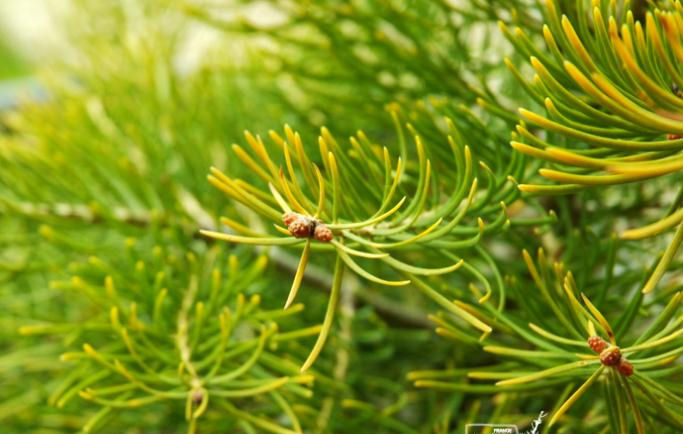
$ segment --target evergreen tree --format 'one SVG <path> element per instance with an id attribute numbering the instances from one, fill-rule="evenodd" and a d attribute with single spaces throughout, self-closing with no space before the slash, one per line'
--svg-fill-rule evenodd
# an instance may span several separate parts
<path id="1" fill-rule="evenodd" d="M 679 308 L 683 300 L 683 17 L 682 1 L 578 0 L 405 0 L 220 2 L 155 0 L 113 2 L 74 0 L 62 27 L 77 50 L 40 74 L 42 91 L 0 112 L 0 379 L 0 424 L 7 433 L 99 432 L 104 433 L 464 433 L 468 424 L 509 424 L 534 433 L 678 433 L 683 431 L 683 328 Z M 212 40 L 197 57 L 197 39 Z"/>

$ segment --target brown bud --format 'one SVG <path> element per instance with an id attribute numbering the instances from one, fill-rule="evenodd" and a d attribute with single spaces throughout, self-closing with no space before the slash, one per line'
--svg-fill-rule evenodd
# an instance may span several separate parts
<path id="1" fill-rule="evenodd" d="M 619 361 L 618 369 L 621 374 L 628 377 L 632 375 L 634 371 L 634 369 L 633 365 L 624 358 L 621 358 L 620 363 Z"/>
<path id="2" fill-rule="evenodd" d="M 300 217 L 300 215 L 296 213 L 292 212 L 288 212 L 283 214 L 282 218 L 285 225 L 288 226 L 292 223 L 298 218 Z"/>
<path id="3" fill-rule="evenodd" d="M 683 98 L 683 92 L 674 82 L 671 87 L 671 90 L 673 94 L 680 98 Z"/>
<path id="4" fill-rule="evenodd" d="M 324 242 L 330 242 L 333 238 L 333 234 L 331 230 L 323 223 L 318 223 L 314 230 L 314 237 L 317 241 Z"/>
<path id="5" fill-rule="evenodd" d="M 203 392 L 200 390 L 194 390 L 192 394 L 192 401 L 195 406 L 198 406 L 203 402 L 204 396 Z"/>
<path id="6" fill-rule="evenodd" d="M 621 354 L 619 348 L 615 346 L 611 346 L 603 350 L 600 354 L 600 360 L 603 365 L 608 366 L 617 366 L 621 359 Z"/>
<path id="7" fill-rule="evenodd" d="M 675 134 L 667 134 L 667 140 L 675 140 L 682 139 L 683 137 L 683 135 Z"/>
<path id="8" fill-rule="evenodd" d="M 606 341 L 604 341 L 601 337 L 597 336 L 593 336 L 588 339 L 588 344 L 592 350 L 596 353 L 600 354 L 602 351 L 606 349 L 608 345 Z"/>
<path id="9" fill-rule="evenodd" d="M 310 219 L 304 216 L 298 216 L 295 220 L 288 225 L 288 230 L 294 237 L 299 238 L 305 238 L 310 237 L 313 230 L 314 222 Z"/>

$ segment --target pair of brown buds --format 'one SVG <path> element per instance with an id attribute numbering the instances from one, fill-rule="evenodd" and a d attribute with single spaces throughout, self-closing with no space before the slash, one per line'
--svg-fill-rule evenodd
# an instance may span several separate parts
<path id="1" fill-rule="evenodd" d="M 588 344 L 594 352 L 599 353 L 601 363 L 606 366 L 616 366 L 619 372 L 623 375 L 628 377 L 632 375 L 634 371 L 633 365 L 622 356 L 618 347 L 610 345 L 599 336 L 593 336 L 588 339 Z"/>
<path id="2" fill-rule="evenodd" d="M 307 238 L 312 237 L 318 241 L 323 242 L 330 242 L 333 238 L 333 233 L 323 222 L 315 218 L 292 212 L 283 213 L 283 221 L 292 235 L 297 238 Z"/>

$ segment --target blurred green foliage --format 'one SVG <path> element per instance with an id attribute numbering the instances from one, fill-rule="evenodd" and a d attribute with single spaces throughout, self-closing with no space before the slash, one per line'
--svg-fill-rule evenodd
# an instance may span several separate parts
<path id="1" fill-rule="evenodd" d="M 683 196 L 681 163 L 683 11 L 680 1 L 439 1 L 207 2 L 74 0 L 62 18 L 62 31 L 74 49 L 37 73 L 46 95 L 0 112 L 0 424 L 7 433 L 103 432 L 462 433 L 468 423 L 512 423 L 526 430 L 542 410 L 549 414 L 537 432 L 676 433 L 683 429 L 681 391 L 681 319 Z M 26 73 L 23 64 L 0 44 L 0 78 Z M 610 366 L 586 343 L 590 336 L 599 336 L 622 357 Z M 312 227 L 297 239 L 281 214 L 292 211 Z M 332 242 L 310 236 L 323 224 L 332 232 Z"/>
<path id="2" fill-rule="evenodd" d="M 0 29 L 0 79 L 5 80 L 23 75 L 28 72 L 29 68 L 25 61 L 16 50 L 12 49 L 11 44 L 9 44 L 5 37 L 2 36 L 2 29 Z"/>

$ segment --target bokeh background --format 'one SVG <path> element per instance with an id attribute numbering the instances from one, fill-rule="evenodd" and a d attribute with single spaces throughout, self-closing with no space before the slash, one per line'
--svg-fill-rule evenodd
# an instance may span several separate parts
<path id="1" fill-rule="evenodd" d="M 206 181 L 207 168 L 215 166 L 238 178 L 247 172 L 228 146 L 243 142 L 245 128 L 265 136 L 287 123 L 300 131 L 306 145 L 316 151 L 319 128 L 324 125 L 342 139 L 361 129 L 379 143 L 395 144 L 393 124 L 385 106 L 397 99 L 428 140 L 443 144 L 443 114 L 452 116 L 466 132 L 476 158 L 489 163 L 504 180 L 504 161 L 513 154 L 508 142 L 517 120 L 516 107 L 543 108 L 528 96 L 501 60 L 508 55 L 524 77 L 532 76 L 531 67 L 500 33 L 497 18 L 528 23 L 534 44 L 542 45 L 540 12 L 521 8 L 515 17 L 505 7 L 526 2 L 453 1 L 448 3 L 474 5 L 472 15 L 458 15 L 450 22 L 427 1 L 414 2 L 429 19 L 409 21 L 424 46 L 411 52 L 403 39 L 392 40 L 388 23 L 372 37 L 391 48 L 378 63 L 366 51 L 334 53 L 307 29 L 305 50 L 294 50 L 285 40 L 298 34 L 268 34 L 283 18 L 267 2 L 142 0 L 0 0 L 0 128 L 9 133 L 0 143 L 0 191 L 19 212 L 0 214 L 0 434 L 76 432 L 97 417 L 98 407 L 78 398 L 80 376 L 68 377 L 74 364 L 59 362 L 61 353 L 81 351 L 83 342 L 107 344 L 112 341 L 110 330 L 87 332 L 77 325 L 92 318 L 108 322 L 108 310 L 98 310 L 70 291 L 69 280 L 103 263 L 120 265 L 133 275 L 133 253 L 153 264 L 157 245 L 180 256 L 189 251 L 203 258 L 215 247 L 195 236 L 197 227 L 215 227 L 218 216 L 227 215 L 258 225 L 263 223 L 232 203 Z M 526 400 L 496 395 L 490 399 L 414 388 L 407 372 L 423 369 L 467 369 L 488 364 L 492 357 L 460 342 L 437 338 L 427 316 L 438 308 L 415 291 L 396 291 L 364 282 L 365 295 L 346 303 L 318 367 L 325 375 L 344 377 L 344 394 L 322 389 L 322 398 L 301 404 L 309 426 L 340 432 L 463 432 L 467 418 L 479 421 L 496 416 L 527 427 L 540 409 L 557 400 L 557 388 L 548 388 Z M 674 201 L 678 187 L 665 178 L 640 186 L 588 192 L 568 199 L 543 198 L 510 204 L 511 212 L 521 218 L 545 216 L 550 208 L 559 212 L 563 225 L 522 228 L 488 243 L 501 270 L 514 276 L 520 289 L 533 287 L 519 252 L 544 246 L 550 259 L 564 259 L 583 288 L 604 288 L 604 303 L 615 317 L 642 278 L 643 270 L 667 244 L 670 237 L 646 241 L 612 258 L 612 234 L 657 216 Z M 102 433 L 186 432 L 182 401 L 120 412 Z M 264 308 L 280 310 L 298 262 L 297 253 L 271 250 L 268 272 L 246 295 L 261 295 Z M 313 277 L 302 290 L 307 308 L 295 319 L 287 318 L 285 331 L 319 324 L 328 299 L 330 261 L 315 259 L 308 269 Z M 467 291 L 470 277 L 458 274 L 440 286 L 451 298 L 472 297 Z M 476 104 L 480 94 L 509 110 L 492 114 Z M 219 410 L 209 415 L 202 432 L 227 432 L 213 422 L 226 415 Z M 294 358 L 305 358 L 314 340 L 310 337 L 291 351 Z M 249 246 L 233 248 L 251 264 L 259 253 Z M 352 40 L 363 32 L 342 23 L 337 31 Z M 604 406 L 588 423 L 588 430 L 605 423 Z M 667 294 L 680 289 L 681 271 L 668 280 Z M 333 410 L 328 397 L 353 397 Z M 484 260 L 474 258 L 490 280 L 495 279 Z M 356 72 L 354 54 L 369 60 Z M 52 395 L 68 401 L 62 409 L 49 400 Z M 501 16 L 480 6 L 501 5 Z M 227 243 L 220 243 L 221 254 L 233 252 Z M 126 250 L 130 238 L 138 241 L 136 249 Z M 593 412 L 591 402 L 584 403 L 584 412 Z M 63 207 L 64 203 L 82 204 L 82 208 Z"/>

